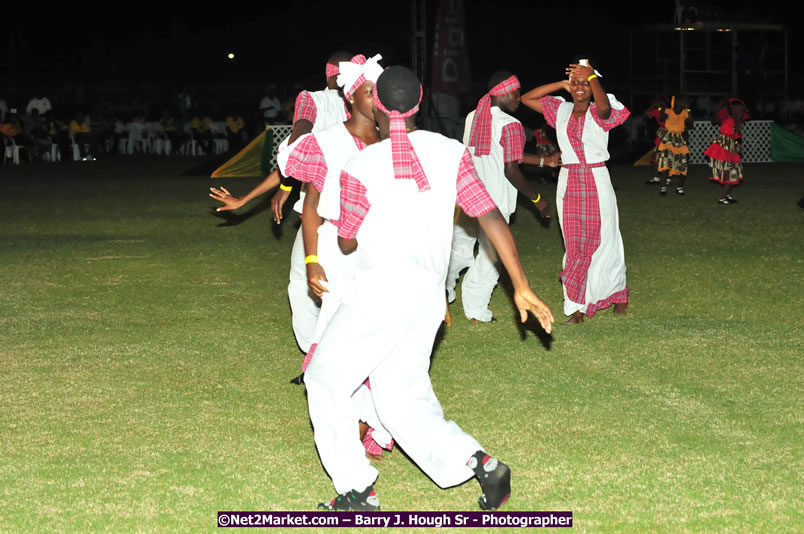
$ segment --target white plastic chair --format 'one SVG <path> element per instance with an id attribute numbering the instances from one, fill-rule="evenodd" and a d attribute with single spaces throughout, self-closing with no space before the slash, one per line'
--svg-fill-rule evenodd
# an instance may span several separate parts
<path id="1" fill-rule="evenodd" d="M 19 157 L 20 150 L 24 150 L 28 158 L 29 163 L 33 161 L 28 147 L 23 145 L 17 145 L 13 137 L 8 137 L 3 134 L 4 146 L 4 165 L 8 159 L 11 158 L 13 164 L 20 165 L 20 155 Z"/>

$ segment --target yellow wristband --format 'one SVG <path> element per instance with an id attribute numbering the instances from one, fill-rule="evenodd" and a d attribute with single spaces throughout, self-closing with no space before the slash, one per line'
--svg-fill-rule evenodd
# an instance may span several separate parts
<path id="1" fill-rule="evenodd" d="M 280 185 L 280 189 L 285 190 L 283 191 L 291 192 L 293 188 L 291 187 L 293 186 L 289 186 L 282 184 Z"/>
<path id="2" fill-rule="evenodd" d="M 537 203 L 541 200 L 541 196 L 542 195 L 538 194 L 536 199 L 534 199 L 531 201 L 535 204 Z"/>
<path id="3" fill-rule="evenodd" d="M 587 79 L 590 83 L 591 81 L 591 80 L 598 77 L 596 74 L 594 74 L 590 75 Z"/>
<path id="4" fill-rule="evenodd" d="M 308 255 L 305 259 L 305 264 L 314 263 L 318 263 L 318 256 L 316 255 Z"/>

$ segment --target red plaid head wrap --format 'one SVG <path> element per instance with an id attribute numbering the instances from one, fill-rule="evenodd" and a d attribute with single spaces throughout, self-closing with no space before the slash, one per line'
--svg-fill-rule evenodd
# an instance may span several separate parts
<path id="1" fill-rule="evenodd" d="M 390 118 L 390 135 L 395 179 L 414 179 L 420 192 L 426 191 L 430 189 L 429 183 L 415 151 L 408 138 L 405 118 L 412 116 L 418 111 L 422 96 L 422 88 L 419 84 L 420 94 L 417 104 L 411 109 L 405 112 L 390 111 L 383 105 L 378 96 L 376 84 L 373 93 L 374 103 L 376 107 Z"/>
<path id="2" fill-rule="evenodd" d="M 469 146 L 475 146 L 475 156 L 482 156 L 490 153 L 491 143 L 491 134 L 492 130 L 491 125 L 492 120 L 491 109 L 491 96 L 502 96 L 521 88 L 518 78 L 514 75 L 496 85 L 485 95 L 479 101 L 472 123 L 469 141 Z"/>
<path id="3" fill-rule="evenodd" d="M 339 67 L 336 65 L 327 62 L 326 67 L 326 76 L 327 78 L 338 75 L 339 73 Z"/>
<path id="4" fill-rule="evenodd" d="M 343 87 L 344 97 L 349 98 L 366 80 L 376 82 L 383 69 L 378 62 L 382 57 L 379 53 L 367 60 L 361 53 L 352 58 L 351 62 L 341 62 L 339 65 L 340 72 L 337 79 L 338 86 Z"/>

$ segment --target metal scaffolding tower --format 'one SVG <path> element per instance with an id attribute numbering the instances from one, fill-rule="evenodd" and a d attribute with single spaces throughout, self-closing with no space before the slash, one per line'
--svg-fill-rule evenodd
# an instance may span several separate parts
<path id="1" fill-rule="evenodd" d="M 718 100 L 731 96 L 739 96 L 751 104 L 759 106 L 767 102 L 788 102 L 789 71 L 788 31 L 782 25 L 768 24 L 746 24 L 706 22 L 676 25 L 649 25 L 630 31 L 630 105 L 634 106 L 658 94 L 684 94 L 693 98 L 700 97 Z"/>

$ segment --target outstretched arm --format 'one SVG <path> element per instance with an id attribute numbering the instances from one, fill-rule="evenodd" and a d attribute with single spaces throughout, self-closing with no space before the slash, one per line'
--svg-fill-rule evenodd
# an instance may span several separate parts
<path id="1" fill-rule="evenodd" d="M 533 314 L 547 333 L 551 333 L 554 320 L 553 315 L 548 306 L 543 303 L 530 288 L 522 267 L 514 240 L 509 228 L 499 210 L 495 208 L 478 217 L 478 222 L 495 248 L 508 273 L 514 288 L 514 302 L 520 313 L 520 320 L 524 323 L 527 319 L 528 311 Z"/>
<path id="2" fill-rule="evenodd" d="M 220 189 L 214 188 L 210 188 L 211 192 L 209 196 L 223 203 L 223 206 L 218 207 L 216 211 L 225 211 L 238 209 L 253 199 L 263 194 L 280 185 L 280 174 L 278 170 L 274 170 L 259 184 L 247 194 L 242 197 L 234 197 L 226 188 L 222 187 Z"/>
<path id="3" fill-rule="evenodd" d="M 539 100 L 543 97 L 562 90 L 569 92 L 569 84 L 567 80 L 564 80 L 555 82 L 538 87 L 528 92 L 521 96 L 521 103 L 526 106 L 540 113 L 543 113 L 540 101 Z"/>

